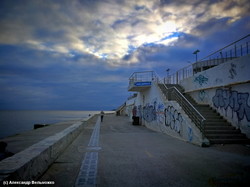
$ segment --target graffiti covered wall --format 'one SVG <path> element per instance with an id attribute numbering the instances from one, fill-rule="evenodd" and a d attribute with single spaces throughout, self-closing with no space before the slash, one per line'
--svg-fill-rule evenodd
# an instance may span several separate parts
<path id="1" fill-rule="evenodd" d="M 227 110 L 230 109 L 231 111 L 231 118 L 234 118 L 234 115 L 238 116 L 236 117 L 238 121 L 242 121 L 245 117 L 247 121 L 250 121 L 250 107 L 248 103 L 249 97 L 249 93 L 247 92 L 241 92 L 224 89 L 219 88 L 218 90 L 217 88 L 214 96 L 212 99 L 213 103 L 216 108 L 219 108 L 225 110 L 227 116 Z"/>
<path id="2" fill-rule="evenodd" d="M 194 76 L 188 78 L 181 81 L 180 84 L 184 87 L 186 92 L 191 92 L 200 90 L 204 90 L 217 87 L 224 87 L 225 85 L 238 84 L 249 82 L 250 78 L 249 70 L 250 68 L 250 62 L 249 64 L 250 55 L 249 55 L 247 56 L 246 56 L 229 61 L 204 71 L 194 74 Z"/>
<path id="3" fill-rule="evenodd" d="M 250 82 L 249 84 L 234 86 L 229 89 L 230 88 L 219 88 L 215 89 L 212 95 L 213 95 L 210 105 L 212 106 L 233 125 L 237 128 L 238 128 L 250 138 L 250 97 L 249 99 Z M 246 85 L 248 88 L 248 90 L 245 89 Z"/>
<path id="4" fill-rule="evenodd" d="M 157 131 L 165 133 L 182 140 L 190 142 L 199 145 L 203 144 L 203 141 L 201 133 L 184 112 L 177 102 L 173 101 L 167 101 L 163 94 L 159 88 L 155 83 L 151 88 L 142 92 L 138 94 L 137 101 L 135 101 L 134 112 L 133 112 L 136 116 L 140 117 L 141 124 L 151 129 Z"/>
<path id="5" fill-rule="evenodd" d="M 246 56 L 241 58 L 229 61 L 225 63 L 215 67 L 202 72 L 198 73 L 191 77 L 182 81 L 181 84 L 184 87 L 185 91 L 193 97 L 197 103 L 204 104 L 208 104 L 215 109 L 236 128 L 240 128 L 243 133 L 250 137 L 250 97 L 249 99 L 250 91 L 250 73 L 249 75 L 250 64 L 249 62 L 250 56 Z"/>

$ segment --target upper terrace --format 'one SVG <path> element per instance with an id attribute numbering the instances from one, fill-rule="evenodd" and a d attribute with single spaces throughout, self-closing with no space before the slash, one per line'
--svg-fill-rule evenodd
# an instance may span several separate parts
<path id="1" fill-rule="evenodd" d="M 167 84 L 177 84 L 182 80 L 192 76 L 197 73 L 200 72 L 204 71 L 210 68 L 214 67 L 223 63 L 240 57 L 245 56 L 250 54 L 250 34 L 249 34 L 244 37 L 224 47 L 205 57 L 192 64 L 181 69 L 175 72 L 175 73 L 164 78 L 163 82 Z M 145 71 L 143 72 L 135 72 L 130 76 L 129 80 L 129 84 L 128 91 L 137 91 L 139 92 L 151 87 L 152 81 L 157 82 L 161 81 L 154 71 Z"/>
<path id="2" fill-rule="evenodd" d="M 182 80 L 192 76 L 197 73 L 208 69 L 221 64 L 228 61 L 250 54 L 250 34 L 249 34 L 244 37 L 222 48 L 203 58 L 194 63 L 191 64 L 164 78 L 164 83 L 171 84 L 177 84 Z"/>
<path id="3" fill-rule="evenodd" d="M 129 84 L 128 91 L 137 91 L 139 92 L 151 87 L 153 81 L 158 81 L 158 79 L 155 73 L 156 72 L 150 71 L 145 71 L 143 72 L 135 72 L 130 76 L 129 80 Z"/>

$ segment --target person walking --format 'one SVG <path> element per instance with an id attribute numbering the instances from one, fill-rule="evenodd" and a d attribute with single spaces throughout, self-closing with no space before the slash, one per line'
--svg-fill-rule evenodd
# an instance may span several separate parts
<path id="1" fill-rule="evenodd" d="M 101 122 L 103 122 L 104 114 L 104 112 L 102 110 L 100 114 L 101 114 Z"/>

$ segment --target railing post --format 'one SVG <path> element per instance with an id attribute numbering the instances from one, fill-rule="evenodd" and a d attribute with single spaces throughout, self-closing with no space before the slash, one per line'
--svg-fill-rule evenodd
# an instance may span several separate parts
<path id="1" fill-rule="evenodd" d="M 241 56 L 243 56 L 242 45 L 241 46 Z"/>
<path id="2" fill-rule="evenodd" d="M 246 42 L 246 43 L 247 55 L 248 53 L 248 42 Z"/>
<path id="3" fill-rule="evenodd" d="M 237 47 L 235 43 L 235 57 L 237 57 Z"/>
<path id="4" fill-rule="evenodd" d="M 201 130 L 202 134 L 202 138 L 203 140 L 205 136 L 204 131 L 205 133 L 204 120 L 202 120 L 201 123 Z"/>
<path id="5" fill-rule="evenodd" d="M 176 73 L 176 84 L 178 84 L 178 70 Z"/>

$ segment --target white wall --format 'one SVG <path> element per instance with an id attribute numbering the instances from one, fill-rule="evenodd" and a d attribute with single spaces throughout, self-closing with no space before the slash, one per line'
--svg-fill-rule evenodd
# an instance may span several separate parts
<path id="1" fill-rule="evenodd" d="M 132 122 L 132 110 L 134 106 L 136 98 L 137 97 L 135 97 L 128 99 L 126 102 L 126 106 L 125 111 L 126 115 L 130 116 L 129 117 L 129 121 Z"/>
<path id="2" fill-rule="evenodd" d="M 229 61 L 220 65 L 202 72 L 196 74 L 192 77 L 182 80 L 180 84 L 185 88 L 185 92 L 189 93 L 198 103 L 203 104 L 208 104 L 215 109 L 226 119 L 234 126 L 238 128 L 250 138 L 250 97 L 249 99 L 250 91 L 250 55 L 233 60 Z"/>
<path id="3" fill-rule="evenodd" d="M 167 101 L 157 84 L 153 82 L 151 87 L 146 90 L 142 92 L 138 93 L 135 103 L 137 114 L 141 118 L 142 124 L 151 129 L 156 131 L 165 133 L 172 136 L 182 140 L 190 142 L 194 144 L 201 145 L 205 142 L 207 143 L 207 140 L 202 140 L 202 135 L 199 130 L 195 125 L 189 118 L 185 113 L 177 102 L 173 101 Z"/>

